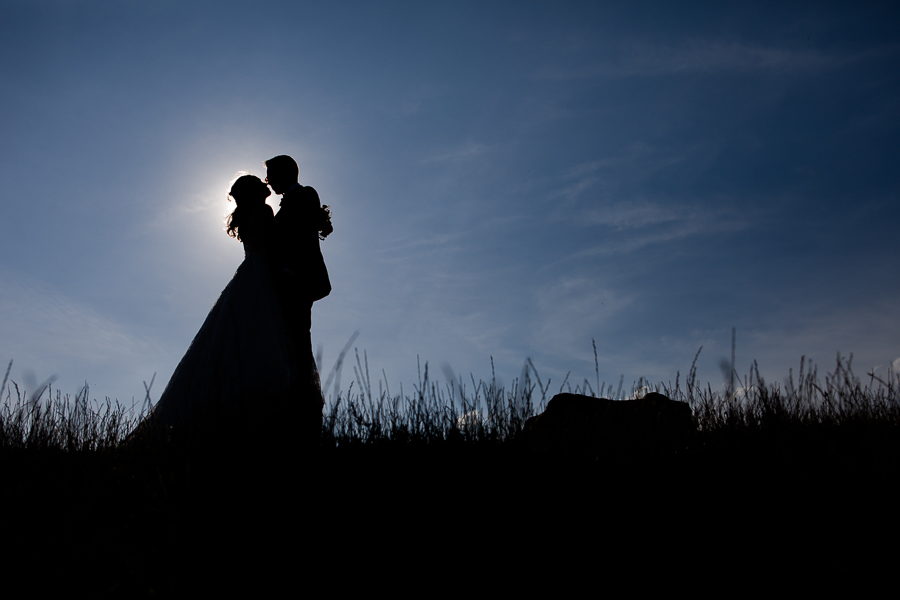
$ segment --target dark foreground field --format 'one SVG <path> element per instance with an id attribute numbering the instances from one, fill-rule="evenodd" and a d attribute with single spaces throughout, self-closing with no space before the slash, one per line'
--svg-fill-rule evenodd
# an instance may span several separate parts
<path id="1" fill-rule="evenodd" d="M 327 407 L 321 449 L 309 456 L 263 434 L 235 435 L 205 444 L 122 444 L 136 417 L 125 411 L 91 411 L 77 401 L 30 403 L 7 386 L 1 453 L 5 580 L 10 590 L 52 590 L 75 596 L 145 596 L 245 592 L 257 597 L 412 591 L 479 590 L 512 593 L 550 575 L 558 592 L 575 579 L 639 577 L 629 585 L 670 587 L 669 569 L 711 584 L 720 580 L 757 582 L 782 571 L 823 581 L 860 563 L 872 568 L 893 555 L 900 452 L 898 382 L 870 377 L 864 385 L 841 363 L 822 380 L 809 372 L 785 388 L 747 380 L 738 392 L 716 393 L 693 384 L 660 391 L 690 404 L 697 432 L 673 446 L 642 449 L 620 444 L 539 446 L 522 433 L 526 417 L 541 411 L 550 394 L 535 376 L 506 391 L 482 382 L 472 390 L 442 389 L 424 379 L 411 399 L 375 397 L 361 381 L 362 393 Z M 656 575 L 633 575 L 636 565 Z"/>

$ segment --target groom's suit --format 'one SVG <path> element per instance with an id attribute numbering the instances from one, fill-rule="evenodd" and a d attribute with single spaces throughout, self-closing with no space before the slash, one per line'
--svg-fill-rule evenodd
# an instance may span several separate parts
<path id="1" fill-rule="evenodd" d="M 321 205 L 317 192 L 311 187 L 295 184 L 282 198 L 279 210 L 275 216 L 278 229 L 278 254 L 283 266 L 282 274 L 296 301 L 311 303 L 328 295 L 332 289 L 320 247 L 317 227 L 319 210 Z"/>
<path id="2" fill-rule="evenodd" d="M 282 196 L 279 211 L 275 214 L 276 232 L 275 256 L 272 261 L 279 298 L 291 338 L 297 351 L 299 380 L 293 395 L 296 400 L 295 413 L 304 441 L 309 438 L 318 439 L 321 427 L 322 409 L 323 402 L 318 373 L 314 363 L 310 334 L 312 304 L 330 293 L 331 285 L 320 247 L 317 227 L 319 210 L 321 206 L 317 192 L 312 188 L 296 184 Z"/>

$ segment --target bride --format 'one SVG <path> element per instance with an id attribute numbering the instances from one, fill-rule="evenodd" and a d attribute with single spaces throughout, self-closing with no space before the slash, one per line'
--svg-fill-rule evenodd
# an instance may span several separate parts
<path id="1" fill-rule="evenodd" d="M 144 424 L 155 432 L 181 437 L 214 434 L 223 427 L 248 428 L 267 411 L 276 411 L 288 401 L 290 387 L 300 380 L 295 349 L 289 335 L 272 280 L 270 247 L 275 243 L 276 225 L 272 209 L 265 201 L 271 194 L 268 186 L 255 176 L 247 174 L 235 180 L 228 196 L 238 205 L 226 220 L 226 232 L 244 244 L 245 258 L 215 303 Z"/>

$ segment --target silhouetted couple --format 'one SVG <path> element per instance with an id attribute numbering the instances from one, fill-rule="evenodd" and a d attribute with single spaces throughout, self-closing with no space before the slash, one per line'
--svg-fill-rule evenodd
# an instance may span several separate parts
<path id="1" fill-rule="evenodd" d="M 321 205 L 316 190 L 299 184 L 299 168 L 291 157 L 281 155 L 266 161 L 266 183 L 251 174 L 242 175 L 234 181 L 228 197 L 238 205 L 226 220 L 226 233 L 243 243 L 245 257 L 207 317 L 146 421 L 158 432 L 226 443 L 257 443 L 263 440 L 284 448 L 312 449 L 317 445 L 321 430 L 323 400 L 319 376 L 313 357 L 310 333 L 312 303 L 330 294 L 331 286 L 318 241 L 332 232 L 329 208 Z M 277 215 L 265 201 L 272 192 L 283 195 Z"/>

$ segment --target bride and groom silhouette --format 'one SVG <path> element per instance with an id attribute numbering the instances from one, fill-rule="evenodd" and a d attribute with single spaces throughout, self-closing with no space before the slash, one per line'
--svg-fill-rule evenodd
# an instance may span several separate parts
<path id="1" fill-rule="evenodd" d="M 313 356 L 310 333 L 312 303 L 330 294 L 331 286 L 319 244 L 332 230 L 328 206 L 322 206 L 314 188 L 299 185 L 299 169 L 292 157 L 280 155 L 266 161 L 266 183 L 249 173 L 235 179 L 228 195 L 237 205 L 226 221 L 226 233 L 243 243 L 245 257 L 214 305 L 145 422 L 157 433 L 194 439 L 226 439 L 235 433 L 260 438 L 283 437 L 277 442 L 294 447 L 315 447 L 321 432 L 323 400 L 319 376 Z M 266 202 L 272 191 L 282 196 L 277 215 Z"/>

